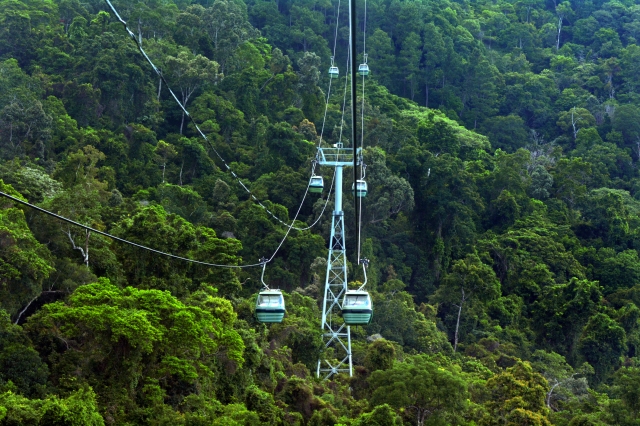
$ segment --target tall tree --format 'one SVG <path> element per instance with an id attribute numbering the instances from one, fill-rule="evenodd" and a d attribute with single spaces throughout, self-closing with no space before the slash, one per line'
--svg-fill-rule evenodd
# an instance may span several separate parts
<path id="1" fill-rule="evenodd" d="M 446 366 L 440 365 L 422 354 L 409 359 L 405 362 L 396 364 L 393 368 L 383 371 L 379 370 L 372 373 L 369 382 L 373 389 L 373 393 L 370 401 L 374 406 L 386 403 L 397 409 L 403 409 L 414 413 L 417 426 L 424 426 L 426 422 L 435 419 L 442 421 L 454 421 L 465 407 L 468 393 L 466 384 L 460 371 L 456 366 Z"/>
<path id="2" fill-rule="evenodd" d="M 420 36 L 416 32 L 412 32 L 402 41 L 402 47 L 399 54 L 399 64 L 403 73 L 404 87 L 408 84 L 409 94 L 410 99 L 413 100 L 416 92 L 419 81 L 419 72 L 421 56 L 421 51 L 420 47 L 422 43 Z"/>
<path id="3" fill-rule="evenodd" d="M 186 108 L 189 101 L 196 91 L 208 85 L 215 84 L 218 78 L 218 64 L 201 55 L 194 56 L 185 50 L 181 50 L 176 57 L 168 56 L 165 60 L 167 73 L 180 89 L 181 99 L 182 105 Z M 182 134 L 184 123 L 185 114 L 182 110 L 182 118 L 180 128 L 180 134 Z"/>
<path id="4" fill-rule="evenodd" d="M 495 273 L 490 266 L 483 264 L 477 254 L 469 254 L 466 258 L 454 262 L 451 273 L 447 274 L 443 280 L 441 285 L 434 296 L 434 301 L 439 302 L 451 303 L 456 309 L 454 339 L 454 352 L 457 350 L 459 339 L 460 324 L 465 304 L 470 304 L 477 301 L 487 301 L 496 298 L 500 296 L 500 284 L 496 277 Z"/>
<path id="5" fill-rule="evenodd" d="M 489 412 L 482 419 L 480 424 L 488 426 L 499 425 L 513 425 L 552 426 L 548 418 L 549 411 L 545 404 L 545 398 L 548 388 L 546 381 L 542 375 L 534 372 L 528 363 L 518 362 L 517 364 L 494 376 L 487 380 L 486 385 L 489 395 L 488 399 L 485 405 Z"/>
<path id="6" fill-rule="evenodd" d="M 54 270 L 51 254 L 45 245 L 40 244 L 35 238 L 27 224 L 24 211 L 16 207 L 13 202 L 3 199 L 0 212 L 0 232 L 4 242 L 0 247 L 0 267 L 2 271 L 0 281 L 1 306 L 12 316 L 17 314 L 20 309 L 34 301 L 41 294 L 43 282 Z M 11 187 L 0 180 L 0 187 L 2 191 L 20 199 L 25 199 Z"/>

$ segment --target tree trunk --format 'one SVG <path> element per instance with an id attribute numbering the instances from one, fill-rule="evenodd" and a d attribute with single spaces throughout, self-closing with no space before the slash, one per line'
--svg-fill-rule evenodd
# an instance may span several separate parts
<path id="1" fill-rule="evenodd" d="M 424 426 L 425 418 L 426 418 L 428 413 L 427 410 L 421 409 L 417 409 L 417 426 Z"/>
<path id="2" fill-rule="evenodd" d="M 36 301 L 40 296 L 40 294 L 39 294 L 30 301 L 28 303 L 21 311 L 18 315 L 14 323 L 14 324 L 18 325 L 19 321 L 23 314 L 24 314 L 34 301 Z"/>
<path id="3" fill-rule="evenodd" d="M 182 117 L 180 129 L 180 134 L 181 136 L 183 132 L 183 128 L 185 117 L 185 112 L 188 101 L 190 97 L 196 89 L 198 85 L 194 85 L 195 86 L 191 87 L 188 86 L 184 88 L 181 88 L 182 102 Z"/>
<path id="4" fill-rule="evenodd" d="M 89 241 L 91 233 L 91 231 L 87 230 L 85 230 L 86 235 L 85 242 L 85 263 L 88 268 L 89 266 Z"/>
<path id="5" fill-rule="evenodd" d="M 615 91 L 613 84 L 613 74 L 609 73 L 608 75 L 607 73 L 607 80 L 609 88 L 609 97 L 610 99 L 614 99 L 614 95 Z"/>
<path id="6" fill-rule="evenodd" d="M 557 409 L 553 409 L 550 404 L 550 401 L 555 388 L 561 384 L 562 383 L 554 379 L 555 380 L 555 384 L 553 385 L 549 391 L 546 396 L 546 403 L 547 407 L 554 410 L 555 411 L 557 411 Z"/>
<path id="7" fill-rule="evenodd" d="M 428 108 L 429 100 L 429 93 L 428 82 L 426 82 L 425 85 L 425 107 Z"/>
<path id="8" fill-rule="evenodd" d="M 457 317 L 455 333 L 454 338 L 454 354 L 455 352 L 456 354 L 459 337 L 459 325 L 461 317 L 461 313 L 463 306 L 463 305 L 466 300 L 466 295 L 464 289 L 464 287 L 461 287 L 461 291 L 462 295 L 458 313 Z"/>
<path id="9" fill-rule="evenodd" d="M 440 253 L 436 253 L 434 261 L 435 276 L 436 282 L 440 281 L 441 270 L 441 266 L 442 258 L 440 257 Z M 442 221 L 439 221 L 438 228 L 436 235 L 437 239 L 441 239 L 442 225 Z M 430 169 L 429 168 L 428 176 L 429 178 L 430 173 Z"/>
<path id="10" fill-rule="evenodd" d="M 579 130 L 577 126 L 579 119 L 575 117 L 575 108 L 576 110 L 575 106 L 572 110 L 571 115 L 571 121 L 573 132 L 574 142 L 577 138 L 577 134 Z"/>
<path id="11" fill-rule="evenodd" d="M 556 51 L 560 50 L 559 49 L 561 33 L 563 17 L 559 17 L 558 26 L 557 42 L 556 47 Z"/>
<path id="12" fill-rule="evenodd" d="M 68 237 L 71 243 L 74 250 L 79 250 L 83 258 L 83 262 L 88 268 L 89 264 L 89 240 L 91 231 L 85 230 L 86 235 L 84 247 L 78 246 L 75 243 L 74 237 L 72 235 L 69 229 L 67 231 L 63 231 Z"/>

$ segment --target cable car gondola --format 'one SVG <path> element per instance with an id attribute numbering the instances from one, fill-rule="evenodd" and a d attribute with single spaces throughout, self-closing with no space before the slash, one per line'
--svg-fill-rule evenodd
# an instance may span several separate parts
<path id="1" fill-rule="evenodd" d="M 364 54 L 364 63 L 360 64 L 358 70 L 358 74 L 361 76 L 368 76 L 369 74 L 369 67 L 367 63 L 367 54 Z"/>
<path id="2" fill-rule="evenodd" d="M 329 69 L 329 74 L 330 78 L 338 78 L 339 76 L 339 71 L 338 67 L 334 65 L 334 58 L 332 55 L 331 60 L 331 65 Z"/>
<path id="3" fill-rule="evenodd" d="M 264 323 L 278 323 L 282 322 L 285 312 L 285 303 L 281 290 L 276 290 L 268 289 L 260 292 L 257 298 L 256 303 L 255 315 L 258 321 Z"/>
<path id="4" fill-rule="evenodd" d="M 371 322 L 373 311 L 371 298 L 368 292 L 363 290 L 346 290 L 342 305 L 342 314 L 345 324 L 350 325 L 365 325 Z"/>
<path id="5" fill-rule="evenodd" d="M 281 323 L 285 313 L 285 303 L 283 295 L 281 291 L 276 289 L 271 289 L 264 283 L 264 274 L 266 267 L 267 261 L 264 257 L 261 261 L 263 265 L 261 280 L 263 288 L 258 295 L 256 300 L 255 315 L 258 321 L 264 323 Z"/>
<path id="6" fill-rule="evenodd" d="M 310 179 L 309 188 L 309 192 L 314 193 L 322 193 L 323 191 L 324 186 L 323 177 L 321 176 L 312 176 Z"/>
<path id="7" fill-rule="evenodd" d="M 368 190 L 367 182 L 364 180 L 357 180 L 352 186 L 352 193 L 357 197 L 363 198 L 367 196 Z"/>

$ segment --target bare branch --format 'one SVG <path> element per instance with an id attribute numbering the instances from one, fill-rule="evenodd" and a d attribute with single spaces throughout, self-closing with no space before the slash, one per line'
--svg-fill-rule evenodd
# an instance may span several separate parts
<path id="1" fill-rule="evenodd" d="M 30 301 L 18 315 L 14 323 L 15 324 L 17 325 L 18 324 L 20 319 L 22 316 L 34 301 L 37 300 L 40 295 L 41 294 L 39 294 Z"/>

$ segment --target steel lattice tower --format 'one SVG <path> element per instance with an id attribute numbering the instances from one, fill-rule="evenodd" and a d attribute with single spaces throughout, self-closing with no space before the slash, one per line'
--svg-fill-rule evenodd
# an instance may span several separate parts
<path id="1" fill-rule="evenodd" d="M 333 213 L 324 292 L 321 328 L 325 345 L 325 353 L 333 348 L 333 359 L 319 358 L 317 368 L 317 377 L 322 376 L 326 379 L 337 373 L 347 372 L 352 376 L 352 360 L 350 327 L 346 325 L 340 320 L 334 323 L 334 319 L 340 319 L 342 297 L 347 289 L 347 267 L 345 239 L 344 213 L 342 209 L 343 181 L 343 168 L 353 166 L 353 148 L 343 148 L 341 143 L 337 143 L 336 148 L 319 148 L 318 157 L 318 165 L 335 167 L 335 205 Z M 361 154 L 359 148 L 356 153 L 359 159 Z M 360 158 L 358 164 L 362 163 Z"/>

